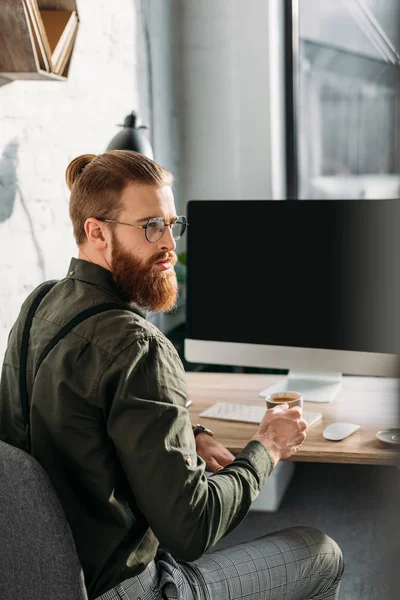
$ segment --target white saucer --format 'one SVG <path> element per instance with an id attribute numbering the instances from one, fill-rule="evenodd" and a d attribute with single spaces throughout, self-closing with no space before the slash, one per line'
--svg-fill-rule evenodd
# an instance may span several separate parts
<path id="1" fill-rule="evenodd" d="M 396 445 L 400 445 L 400 428 L 390 428 L 388 429 L 382 430 L 377 432 L 376 437 L 381 441 L 389 444 Z"/>

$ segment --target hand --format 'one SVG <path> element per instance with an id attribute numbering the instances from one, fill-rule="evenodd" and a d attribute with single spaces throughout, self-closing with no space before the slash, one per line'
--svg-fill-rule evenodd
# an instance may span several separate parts
<path id="1" fill-rule="evenodd" d="M 306 437 L 305 431 L 307 426 L 306 421 L 301 418 L 302 410 L 300 407 L 288 408 L 288 404 L 283 404 L 272 409 L 267 410 L 263 418 L 255 435 L 252 439 L 260 441 L 268 450 L 275 465 L 282 459 L 288 458 L 298 450 Z"/>
<path id="2" fill-rule="evenodd" d="M 207 471 L 215 473 L 232 462 L 235 458 L 218 440 L 206 433 L 200 433 L 195 437 L 196 445 L 196 452 L 205 462 Z"/>

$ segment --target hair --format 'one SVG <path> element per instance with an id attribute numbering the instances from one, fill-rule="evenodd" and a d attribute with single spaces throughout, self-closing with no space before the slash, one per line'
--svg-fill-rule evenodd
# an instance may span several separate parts
<path id="1" fill-rule="evenodd" d="M 70 217 L 72 222 L 74 237 L 79 247 L 87 239 L 84 227 L 85 221 L 90 217 L 97 217 L 117 220 L 122 209 L 121 198 L 123 190 L 130 184 L 139 184 L 160 187 L 173 185 L 173 176 L 168 170 L 149 158 L 137 152 L 121 150 L 111 150 L 99 155 L 91 154 L 81 155 L 71 161 L 66 170 L 66 182 L 71 192 L 70 199 Z"/>

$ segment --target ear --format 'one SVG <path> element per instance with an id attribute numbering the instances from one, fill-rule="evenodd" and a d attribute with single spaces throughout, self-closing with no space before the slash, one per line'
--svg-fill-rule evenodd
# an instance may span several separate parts
<path id="1" fill-rule="evenodd" d="M 100 250 L 104 250 L 110 245 L 111 241 L 111 236 L 110 231 L 106 223 L 101 222 L 94 218 L 90 217 L 85 221 L 84 228 L 89 243 L 93 245 L 96 249 Z"/>

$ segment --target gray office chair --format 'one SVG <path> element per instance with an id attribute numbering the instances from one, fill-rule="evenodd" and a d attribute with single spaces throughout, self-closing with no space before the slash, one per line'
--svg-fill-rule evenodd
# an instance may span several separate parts
<path id="1" fill-rule="evenodd" d="M 72 534 L 57 496 L 47 475 L 41 466 L 31 455 L 0 441 L 0 600 L 87 600 L 82 569 L 78 559 Z"/>

